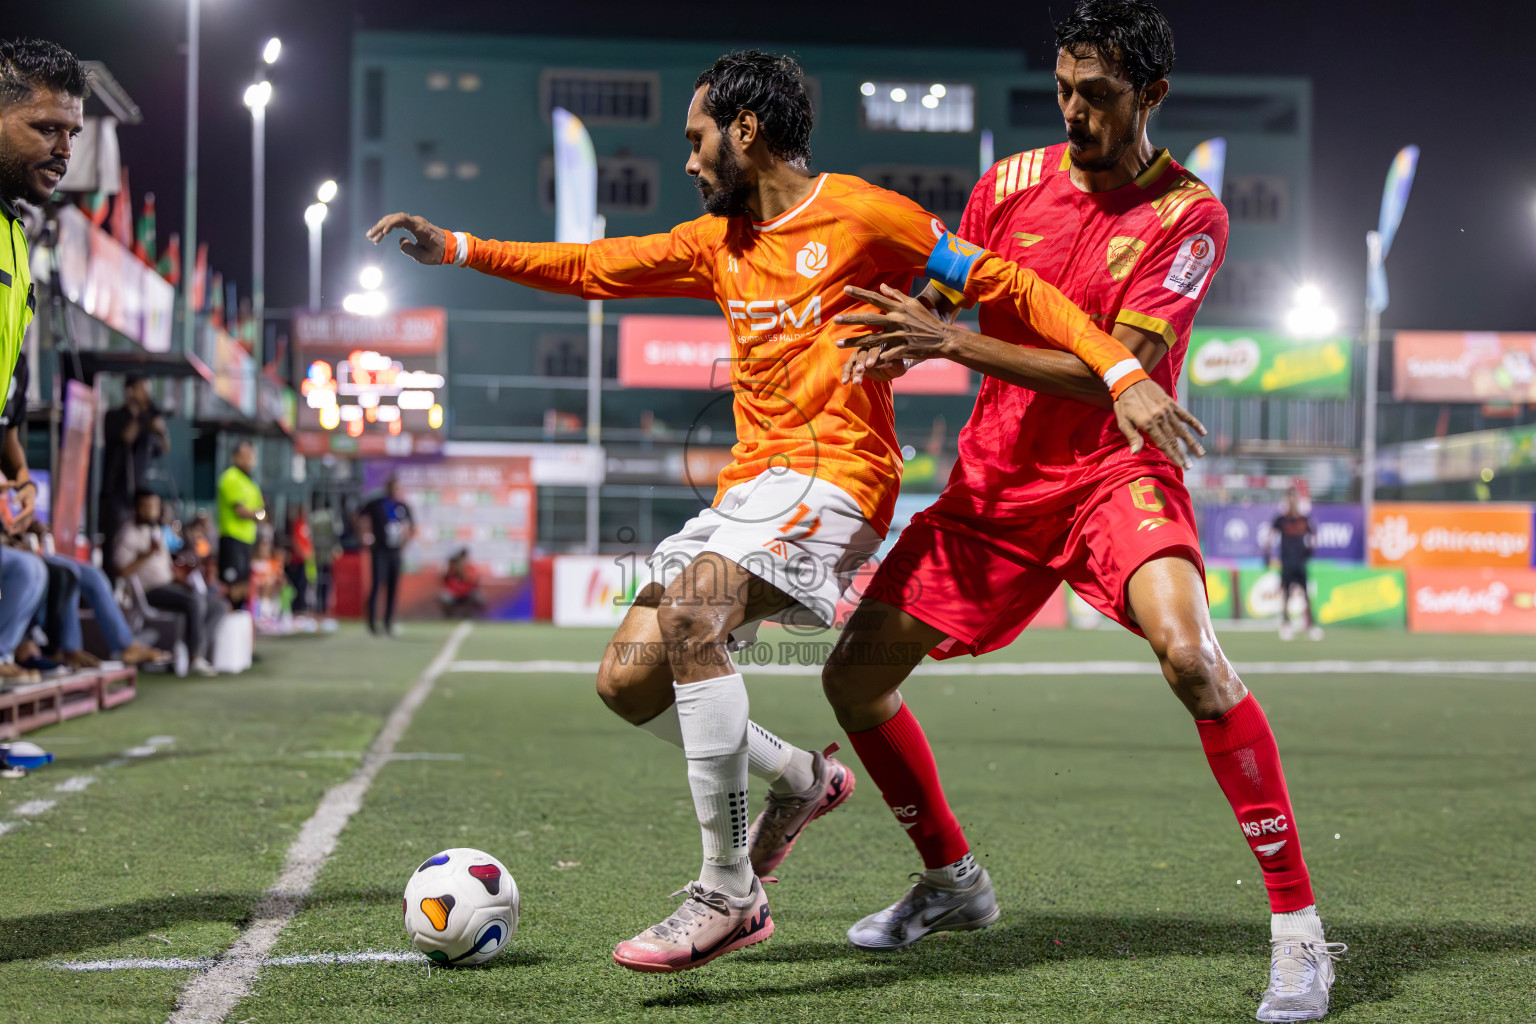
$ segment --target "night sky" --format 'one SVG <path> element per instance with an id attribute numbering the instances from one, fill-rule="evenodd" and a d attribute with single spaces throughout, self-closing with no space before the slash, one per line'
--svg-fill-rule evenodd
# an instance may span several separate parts
<path id="1" fill-rule="evenodd" d="M 1415 142 L 1423 151 L 1412 198 L 1388 263 L 1393 301 L 1382 322 L 1389 328 L 1536 330 L 1536 123 L 1529 81 L 1535 14 L 1526 5 L 1469 0 L 1453 4 L 1358 2 L 1231 2 L 1164 0 L 1178 46 L 1177 72 L 1310 76 L 1314 89 L 1313 271 L 1351 325 L 1363 300 L 1364 233 L 1375 225 L 1384 175 L 1397 148 Z M 210 243 L 214 264 L 248 290 L 250 244 L 250 120 L 240 97 L 255 73 L 260 45 L 273 33 L 284 39 L 283 60 L 268 72 L 277 94 L 268 114 L 268 308 L 303 303 L 306 292 L 304 209 L 321 179 L 337 177 L 346 188 L 350 30 L 377 29 L 715 39 L 727 45 L 827 43 L 997 47 L 1011 43 L 1023 49 L 1032 68 L 1053 63 L 1048 9 L 1065 12 L 1068 2 L 949 6 L 903 1 L 778 5 L 593 0 L 540 6 L 496 0 L 203 0 L 200 237 Z M 103 59 L 144 111 L 145 124 L 119 131 L 134 194 L 156 192 L 161 244 L 181 223 L 185 4 L 180 0 L 16 0 L 8 5 L 3 33 L 47 36 L 89 59 Z M 326 225 L 328 304 L 346 287 L 339 231 L 353 231 L 338 203 Z M 964 9 L 963 18 L 935 15 Z"/>

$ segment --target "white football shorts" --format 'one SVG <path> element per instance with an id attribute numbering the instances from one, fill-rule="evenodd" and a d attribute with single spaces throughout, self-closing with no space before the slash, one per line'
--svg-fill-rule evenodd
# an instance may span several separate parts
<path id="1" fill-rule="evenodd" d="M 731 487 L 714 507 L 705 509 L 659 545 L 647 563 L 650 568 L 649 581 L 667 586 L 699 555 L 709 551 L 732 561 L 796 600 L 796 604 L 768 618 L 790 625 L 828 627 L 834 623 L 836 603 L 860 567 L 872 558 L 883 538 L 865 518 L 857 502 L 837 485 L 785 468 L 767 470 L 753 479 Z M 745 623 L 733 633 L 733 640 L 749 642 L 757 630 Z"/>

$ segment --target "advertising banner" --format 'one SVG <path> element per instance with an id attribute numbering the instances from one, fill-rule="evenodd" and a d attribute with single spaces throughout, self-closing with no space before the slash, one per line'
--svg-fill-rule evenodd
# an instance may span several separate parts
<path id="1" fill-rule="evenodd" d="M 92 224 L 86 214 L 71 205 L 58 210 L 58 250 L 61 288 L 67 299 L 80 305 L 85 311 L 151 351 L 162 352 L 170 350 L 176 290 L 108 232 Z"/>
<path id="2" fill-rule="evenodd" d="M 94 389 L 78 381 L 68 379 L 65 383 L 62 436 L 59 453 L 60 474 L 57 483 L 51 526 L 57 548 L 62 553 L 74 552 L 76 540 L 85 526 L 84 514 L 90 461 L 96 423 L 97 396 Z"/>
<path id="3" fill-rule="evenodd" d="M 1536 402 L 1536 333 L 1448 332 L 1399 331 L 1394 338 L 1394 397 L 1400 401 L 1484 402 Z"/>
<path id="4" fill-rule="evenodd" d="M 1206 586 L 1210 615 L 1213 620 L 1228 620 L 1235 617 L 1235 575 L 1233 570 L 1213 568 L 1208 566 L 1206 573 Z"/>
<path id="5" fill-rule="evenodd" d="M 1375 566 L 1469 568 L 1492 567 L 1529 567 L 1532 563 L 1533 505 L 1517 503 L 1442 503 L 1384 502 L 1375 504 L 1370 531 L 1370 563 Z"/>
<path id="6" fill-rule="evenodd" d="M 1271 332 L 1196 328 L 1191 335 L 1186 362 L 1193 393 L 1215 396 L 1347 397 L 1350 392 L 1352 342 L 1347 338 L 1299 339 Z"/>
<path id="7" fill-rule="evenodd" d="M 723 389 L 729 386 L 732 355 L 731 336 L 724 318 L 707 316 L 625 315 L 619 319 L 619 380 L 624 387 L 699 390 Z M 896 394 L 930 395 L 967 394 L 971 391 L 971 370 L 944 358 L 918 362 L 892 384 Z"/>
<path id="8" fill-rule="evenodd" d="M 1408 612 L 1409 627 L 1416 632 L 1515 634 L 1536 635 L 1536 571 L 1525 569 L 1421 569 L 1408 570 L 1409 599 Z"/>
<path id="9" fill-rule="evenodd" d="M 627 571 L 627 561 L 609 556 L 559 556 L 554 559 L 553 578 L 553 621 L 557 626 L 614 628 L 623 620 L 636 591 L 637 574 Z"/>
<path id="10" fill-rule="evenodd" d="M 416 461 L 369 462 L 363 478 L 370 497 L 392 476 L 398 480 L 403 500 L 411 509 L 417 532 L 404 551 L 399 606 L 405 616 L 440 617 L 438 601 L 447 561 L 460 548 L 468 551 L 470 566 L 479 579 L 484 618 L 531 618 L 532 596 L 526 585 L 535 531 L 535 491 L 527 457 L 489 459 L 447 458 Z"/>
<path id="11" fill-rule="evenodd" d="M 1266 551 L 1278 552 L 1272 523 L 1282 513 L 1278 505 L 1207 505 L 1202 511 L 1200 531 L 1203 554 L 1212 559 L 1248 559 L 1264 557 Z M 1316 504 L 1309 512 L 1315 531 L 1314 558 L 1359 562 L 1365 559 L 1365 536 L 1363 507 L 1357 504 Z"/>
<path id="12" fill-rule="evenodd" d="M 331 312 L 301 313 L 295 315 L 292 324 L 295 344 L 304 361 L 321 356 L 343 356 L 357 349 L 377 351 L 395 358 L 435 356 L 444 349 L 446 337 L 446 312 L 441 306 L 390 311 L 373 317 Z"/>
<path id="13" fill-rule="evenodd" d="M 1342 625 L 1401 628 L 1405 625 L 1406 605 L 1406 590 L 1403 571 L 1395 569 L 1375 569 L 1317 566 L 1309 572 L 1314 620 L 1320 626 Z"/>

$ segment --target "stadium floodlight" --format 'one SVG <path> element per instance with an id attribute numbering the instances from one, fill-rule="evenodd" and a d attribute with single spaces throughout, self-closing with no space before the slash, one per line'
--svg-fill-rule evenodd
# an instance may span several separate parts
<path id="1" fill-rule="evenodd" d="M 906 90 L 899 87 L 891 89 L 889 95 L 891 100 L 898 103 L 904 102 L 907 98 Z"/>
<path id="2" fill-rule="evenodd" d="M 274 64 L 279 58 L 282 47 L 282 41 L 277 37 L 272 37 L 265 44 L 262 51 L 262 58 L 264 62 L 269 65 Z"/>
<path id="3" fill-rule="evenodd" d="M 371 316 L 376 316 L 385 312 L 388 304 L 385 295 L 377 290 L 349 294 L 343 298 L 343 310 L 356 315 Z"/>
<path id="4" fill-rule="evenodd" d="M 264 109 L 271 99 L 272 89 L 270 82 L 262 81 L 253 84 L 246 89 L 244 95 L 244 104 L 253 111 Z"/>
<path id="5" fill-rule="evenodd" d="M 1306 283 L 1296 289 L 1292 307 L 1285 316 L 1285 324 L 1288 331 L 1297 337 L 1320 337 L 1331 333 L 1338 328 L 1338 313 L 1326 303 L 1321 289 L 1316 284 Z"/>
<path id="6" fill-rule="evenodd" d="M 874 95 L 877 90 L 874 83 L 866 81 L 861 85 L 860 90 L 862 94 L 867 97 Z"/>
<path id="7" fill-rule="evenodd" d="M 939 98 L 943 98 L 946 94 L 947 91 L 945 86 L 941 83 L 936 83 L 930 87 L 930 95 Z"/>
<path id="8" fill-rule="evenodd" d="M 928 109 L 935 109 L 939 104 L 939 98 L 935 95 L 930 93 L 922 97 L 921 102 L 922 106 Z"/>
<path id="9" fill-rule="evenodd" d="M 362 268 L 359 273 L 358 278 L 360 286 L 365 290 L 370 291 L 378 289 L 381 285 L 383 280 L 383 272 L 379 267 L 370 265 Z"/>
<path id="10" fill-rule="evenodd" d="M 336 197 L 338 190 L 338 185 L 336 181 L 332 180 L 326 180 L 317 188 L 317 198 L 320 203 L 330 203 Z"/>

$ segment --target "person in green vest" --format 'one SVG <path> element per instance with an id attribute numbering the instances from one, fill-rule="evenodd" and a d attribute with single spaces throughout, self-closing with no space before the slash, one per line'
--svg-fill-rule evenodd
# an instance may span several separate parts
<path id="1" fill-rule="evenodd" d="M 0 244 L 0 395 L 5 395 L 22 345 L 23 336 L 37 306 L 28 263 L 28 244 L 17 203 L 41 206 L 48 202 L 67 169 L 74 139 L 83 127 L 82 103 L 87 93 L 87 75 L 74 55 L 55 44 L 35 39 L 0 41 L 0 213 L 6 237 Z"/>
<path id="2" fill-rule="evenodd" d="M 249 441 L 242 441 L 235 448 L 231 464 L 220 477 L 217 490 L 217 516 L 219 533 L 219 566 L 220 578 L 228 590 L 230 600 L 237 608 L 246 601 L 250 577 L 252 552 L 257 538 L 258 522 L 265 518 L 264 501 L 260 487 L 253 478 L 256 461 L 255 446 Z"/>

